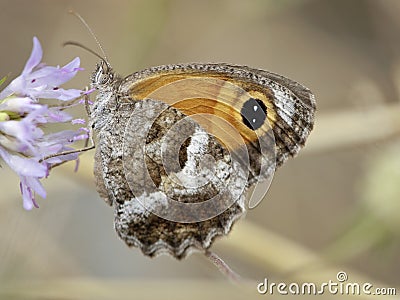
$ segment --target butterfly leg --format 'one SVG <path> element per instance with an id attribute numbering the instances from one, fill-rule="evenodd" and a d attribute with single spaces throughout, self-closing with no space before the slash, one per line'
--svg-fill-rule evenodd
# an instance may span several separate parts
<path id="1" fill-rule="evenodd" d="M 95 148 L 95 143 L 93 137 L 92 130 L 89 129 L 88 136 L 88 137 L 85 141 L 84 147 L 80 149 L 75 149 L 61 152 L 49 155 L 41 159 L 39 162 L 42 162 L 51 158 L 70 154 L 81 153 L 91 150 Z M 88 116 L 90 115 L 89 98 L 88 94 L 84 96 L 85 100 L 85 107 L 87 115 Z M 69 161 L 63 161 L 63 162 L 56 164 L 55 164 L 51 167 L 53 168 Z M 80 97 L 74 100 L 79 101 L 83 98 Z M 89 141 L 91 145 L 89 147 Z"/>
<path id="2" fill-rule="evenodd" d="M 80 148 L 82 149 L 77 149 L 66 151 L 61 152 L 49 155 L 41 159 L 39 162 L 42 162 L 51 158 L 57 157 L 60 156 L 72 154 L 77 153 L 82 153 L 91 150 L 95 148 L 95 147 L 94 143 L 93 145 L 86 147 Z"/>
<path id="3" fill-rule="evenodd" d="M 88 95 L 84 94 L 76 98 L 66 102 L 62 102 L 61 104 L 52 104 L 47 106 L 52 107 L 56 107 L 60 109 L 60 110 L 64 110 L 74 106 L 78 104 L 82 101 L 83 98 L 87 98 L 85 97 Z M 85 88 L 86 93 L 88 90 L 88 88 Z"/>

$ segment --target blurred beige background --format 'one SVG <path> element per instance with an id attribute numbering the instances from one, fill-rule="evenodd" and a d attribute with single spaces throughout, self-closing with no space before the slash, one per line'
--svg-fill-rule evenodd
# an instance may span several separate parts
<path id="1" fill-rule="evenodd" d="M 72 8 L 83 16 L 97 34 L 115 70 L 123 75 L 154 65 L 193 61 L 243 64 L 276 72 L 303 83 L 315 93 L 318 110 L 315 129 L 306 147 L 297 158 L 289 161 L 276 174 L 268 194 L 261 204 L 236 225 L 230 237 L 216 242 L 214 249 L 239 274 L 256 282 L 268 277 L 272 280 L 290 282 L 335 280 L 337 271 L 345 270 L 351 282 L 370 282 L 377 286 L 400 287 L 400 183 L 400 105 L 399 101 L 400 81 L 400 2 L 396 0 L 241 0 L 101 1 L 44 1 L 0 0 L 0 77 L 9 74 L 11 79 L 20 73 L 31 51 L 33 35 L 38 37 L 44 49 L 44 61 L 50 64 L 65 64 L 78 55 L 85 70 L 66 86 L 79 88 L 89 84 L 89 77 L 98 59 L 79 48 L 60 46 L 63 42 L 71 40 L 80 42 L 97 51 L 96 43 L 78 20 L 66 12 Z M 17 178 L 5 165 L 0 171 L 0 299 L 146 299 L 257 298 L 255 284 L 236 286 L 229 283 L 218 270 L 199 254 L 180 262 L 168 257 L 147 259 L 136 249 L 129 249 L 117 237 L 113 229 L 113 211 L 99 197 L 95 191 L 91 168 L 93 157 L 92 152 L 83 155 L 80 171 L 74 174 L 72 164 L 59 168 L 44 182 L 48 192 L 48 199 L 38 199 L 40 208 L 29 212 L 23 210 Z M 75 110 L 75 116 L 84 116 L 83 110 Z"/>

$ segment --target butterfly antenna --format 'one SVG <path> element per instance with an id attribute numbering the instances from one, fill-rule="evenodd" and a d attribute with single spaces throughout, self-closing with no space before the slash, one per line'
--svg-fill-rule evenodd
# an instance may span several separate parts
<path id="1" fill-rule="evenodd" d="M 70 13 L 79 19 L 81 22 L 86 28 L 94 39 L 98 46 L 103 56 L 104 57 L 102 57 L 93 51 L 86 47 L 80 44 L 73 42 L 69 42 L 63 44 L 65 45 L 75 45 L 80 47 L 94 54 L 99 57 L 101 57 L 103 61 L 104 61 L 109 65 L 108 59 L 104 50 L 102 46 L 94 32 L 84 19 L 80 14 L 72 10 L 70 10 L 69 13 Z"/>
<path id="2" fill-rule="evenodd" d="M 68 41 L 61 44 L 64 46 L 71 45 L 79 47 L 89 52 L 99 58 L 107 64 L 105 65 L 109 65 L 108 61 L 103 57 L 96 52 L 89 48 L 78 42 L 72 41 Z"/>

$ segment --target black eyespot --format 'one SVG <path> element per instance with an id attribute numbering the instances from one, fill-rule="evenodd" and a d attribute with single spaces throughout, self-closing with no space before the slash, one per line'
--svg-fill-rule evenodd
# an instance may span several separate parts
<path id="1" fill-rule="evenodd" d="M 264 123 L 267 116 L 267 108 L 261 99 L 249 98 L 243 105 L 241 112 L 242 120 L 245 125 L 252 130 L 255 130 L 261 127 Z"/>

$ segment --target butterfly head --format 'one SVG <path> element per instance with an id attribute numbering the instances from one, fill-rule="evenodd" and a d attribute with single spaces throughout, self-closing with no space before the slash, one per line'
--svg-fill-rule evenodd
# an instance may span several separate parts
<path id="1" fill-rule="evenodd" d="M 100 90 L 104 90 L 109 88 L 114 85 L 112 84 L 117 81 L 118 81 L 119 76 L 117 76 L 108 62 L 104 60 L 101 60 L 97 65 L 95 70 L 92 74 L 91 81 L 91 87 Z"/>

